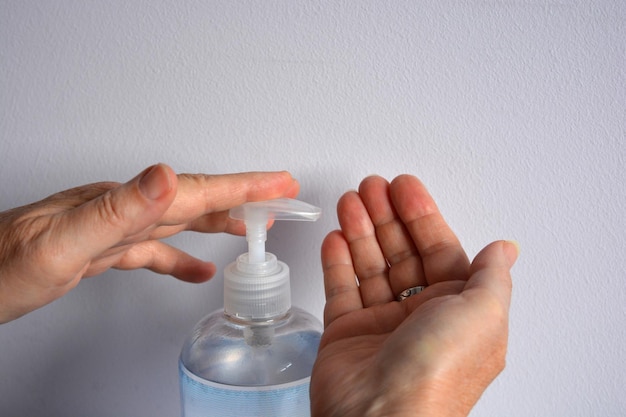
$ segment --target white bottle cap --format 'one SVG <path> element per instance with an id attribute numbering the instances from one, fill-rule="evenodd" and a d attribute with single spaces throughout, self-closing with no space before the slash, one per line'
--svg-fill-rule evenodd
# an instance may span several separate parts
<path id="1" fill-rule="evenodd" d="M 298 200 L 284 198 L 258 202 L 246 203 L 230 210 L 229 216 L 234 219 L 243 220 L 246 226 L 246 238 L 248 242 L 248 252 L 239 256 L 236 261 L 227 266 L 224 272 L 224 310 L 227 315 L 248 320 L 263 319 L 281 316 L 287 312 L 291 306 L 289 278 L 289 268 L 284 262 L 278 261 L 275 255 L 265 252 L 265 242 L 267 238 L 267 224 L 271 220 L 314 221 L 320 217 L 321 209 Z"/>

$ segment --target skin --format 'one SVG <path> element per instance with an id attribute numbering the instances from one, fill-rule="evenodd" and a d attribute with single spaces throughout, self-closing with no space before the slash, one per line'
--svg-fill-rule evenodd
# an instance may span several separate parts
<path id="1" fill-rule="evenodd" d="M 110 268 L 127 269 L 146 268 L 161 274 L 168 274 L 187 282 L 204 282 L 215 274 L 215 264 L 197 259 L 158 240 L 185 230 L 214 233 L 221 232 L 245 235 L 245 229 L 241 222 L 228 219 L 228 209 L 248 201 L 257 201 L 282 197 L 296 197 L 300 185 L 286 172 L 232 174 L 228 175 L 176 175 L 171 168 L 161 163 L 149 168 L 125 184 L 106 182 L 86 185 L 55 194 L 39 202 L 0 213 L 0 323 L 10 321 L 45 305 L 62 296 L 76 286 L 83 278 L 99 274 Z"/>
<path id="2" fill-rule="evenodd" d="M 381 177 L 367 177 L 356 191 L 346 193 L 338 203 L 337 210 L 341 230 L 329 233 L 322 245 L 322 260 L 326 297 L 324 316 L 325 328 L 311 382 L 311 403 L 313 416 L 466 416 L 489 384 L 504 368 L 508 334 L 508 315 L 511 293 L 510 269 L 518 256 L 517 244 L 499 240 L 488 245 L 470 263 L 456 236 L 447 225 L 429 193 L 417 178 L 403 174 L 389 183 Z M 395 297 L 404 289 L 419 285 L 428 285 L 424 291 L 400 302 Z"/>

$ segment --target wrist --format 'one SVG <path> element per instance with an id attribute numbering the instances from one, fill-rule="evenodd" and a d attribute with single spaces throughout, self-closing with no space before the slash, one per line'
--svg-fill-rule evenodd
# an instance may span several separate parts
<path id="1" fill-rule="evenodd" d="M 474 403 L 463 395 L 463 390 L 454 390 L 450 381 L 439 381 L 433 378 L 429 379 L 425 379 L 405 387 L 385 388 L 368 403 L 363 414 L 366 417 L 445 417 L 467 417 Z"/>

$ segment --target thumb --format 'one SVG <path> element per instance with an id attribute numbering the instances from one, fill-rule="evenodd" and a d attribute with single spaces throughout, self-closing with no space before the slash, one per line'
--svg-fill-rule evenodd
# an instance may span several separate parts
<path id="1" fill-rule="evenodd" d="M 105 251 L 146 230 L 161 218 L 175 198 L 177 186 L 177 177 L 171 168 L 163 164 L 158 164 L 148 168 L 132 180 L 113 189 L 67 213 L 62 220 L 63 224 L 61 228 L 67 235 L 66 239 L 71 239 L 72 245 L 79 252 L 74 254 L 75 258 L 88 262 Z"/>
<path id="2" fill-rule="evenodd" d="M 471 265 L 471 272 L 473 273 L 479 270 L 487 268 L 500 268 L 511 269 L 518 257 L 520 248 L 518 243 L 514 241 L 502 240 L 500 241 L 495 241 L 488 245 L 477 254 Z"/>
<path id="3" fill-rule="evenodd" d="M 519 254 L 519 246 L 516 242 L 510 241 L 497 241 L 488 245 L 481 251 L 477 254 L 470 267 L 470 277 L 465 286 L 464 292 L 481 292 L 485 291 L 493 296 L 506 308 L 510 305 L 512 284 L 510 270 L 513 266 Z"/>

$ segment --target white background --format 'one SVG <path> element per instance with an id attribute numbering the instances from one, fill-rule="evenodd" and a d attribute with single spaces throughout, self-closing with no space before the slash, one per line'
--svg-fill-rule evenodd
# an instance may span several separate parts
<path id="1" fill-rule="evenodd" d="M 269 249 L 292 267 L 293 302 L 321 316 L 324 300 L 318 248 L 324 235 L 337 226 L 334 206 L 339 196 L 369 174 L 378 173 L 390 179 L 401 173 L 415 174 L 425 182 L 471 256 L 495 238 L 518 239 L 523 252 L 513 271 L 514 286 L 508 366 L 477 404 L 472 416 L 623 416 L 626 412 L 626 285 L 624 165 L 626 161 L 626 3 L 622 1 L 541 0 L 345 2 L 263 1 L 55 1 L 1 0 L 0 9 L 0 211 L 31 202 L 63 189 L 100 180 L 126 181 L 151 164 L 162 160 L 179 172 L 227 173 L 240 171 L 289 169 L 302 183 L 301 199 L 323 207 L 325 216 L 316 224 L 278 224 L 270 234 Z M 0 326 L 0 416 L 178 416 L 177 359 L 184 336 L 202 316 L 221 307 L 221 276 L 199 287 L 142 270 L 130 272 L 112 271 L 85 281 L 67 296 L 19 320 Z M 188 234 L 169 239 L 173 244 L 223 267 L 245 248 L 242 238 Z"/>

